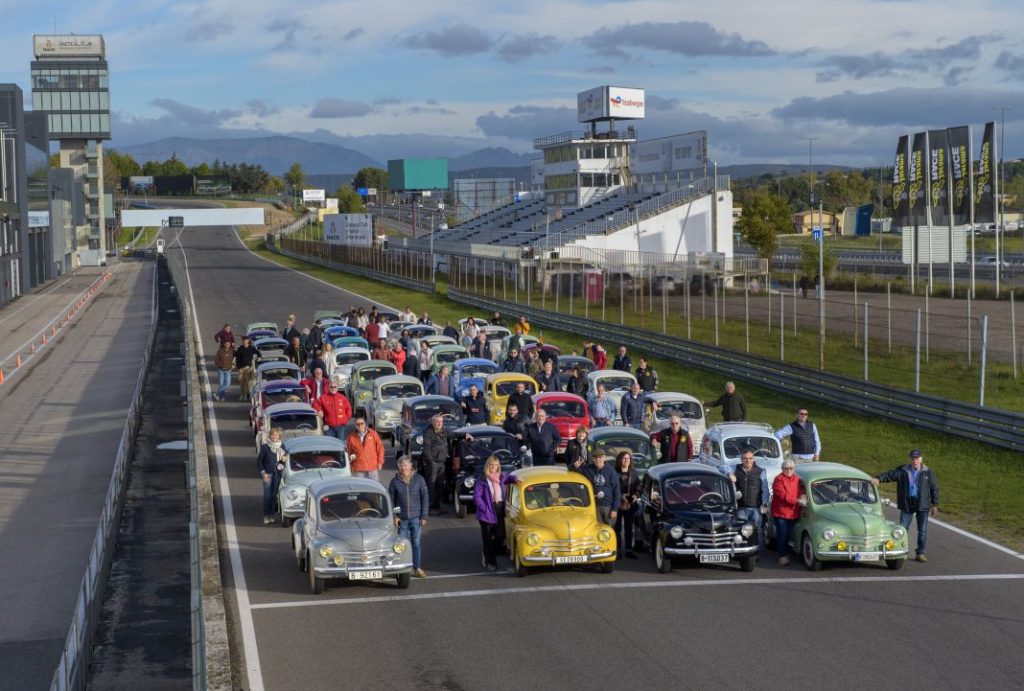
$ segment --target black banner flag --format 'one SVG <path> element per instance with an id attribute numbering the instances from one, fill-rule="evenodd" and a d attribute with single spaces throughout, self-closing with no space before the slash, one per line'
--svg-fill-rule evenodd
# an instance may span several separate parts
<path id="1" fill-rule="evenodd" d="M 996 161 L 995 132 L 995 122 L 988 122 L 985 126 L 980 155 L 978 171 L 974 180 L 975 198 L 976 202 L 975 213 L 975 221 L 979 223 L 994 223 L 996 219 L 995 181 Z"/>
<path id="2" fill-rule="evenodd" d="M 931 219 L 933 225 L 947 225 L 949 220 L 949 201 L 948 146 L 947 131 L 943 130 L 933 130 L 928 132 L 929 157 L 929 197 L 928 202 L 931 209 Z"/>
<path id="3" fill-rule="evenodd" d="M 954 224 L 961 225 L 968 223 L 970 218 L 970 208 L 973 191 L 971 187 L 971 152 L 970 129 L 967 125 L 947 129 L 949 148 L 949 168 L 953 186 L 952 212 L 954 216 Z"/>
<path id="4" fill-rule="evenodd" d="M 903 135 L 899 139 L 894 161 L 894 167 L 892 179 L 892 196 L 891 200 L 892 214 L 892 226 L 901 228 L 908 225 L 909 216 L 908 189 L 908 159 L 909 135 Z"/>
<path id="5" fill-rule="evenodd" d="M 925 171 L 927 156 L 927 132 L 914 133 L 908 168 L 908 211 L 911 225 L 918 225 L 925 222 L 925 202 L 926 187 Z"/>

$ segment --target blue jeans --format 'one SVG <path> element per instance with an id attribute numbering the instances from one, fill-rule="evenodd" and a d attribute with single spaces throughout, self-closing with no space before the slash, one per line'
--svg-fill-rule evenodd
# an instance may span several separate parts
<path id="1" fill-rule="evenodd" d="M 224 397 L 231 383 L 231 370 L 218 369 L 218 391 L 217 395 L 222 398 Z"/>
<path id="2" fill-rule="evenodd" d="M 900 511 L 900 524 L 909 532 L 912 521 L 916 514 L 918 531 L 917 540 L 917 546 L 916 550 L 918 555 L 924 554 L 926 550 L 927 531 L 929 515 L 929 510 L 919 510 L 915 511 Z"/>
<path id="3" fill-rule="evenodd" d="M 740 507 L 736 514 L 739 516 L 745 515 L 745 520 L 754 524 L 757 537 L 757 542 L 759 549 L 764 548 L 762 525 L 763 516 L 758 508 L 744 507 Z"/>
<path id="4" fill-rule="evenodd" d="M 271 517 L 276 513 L 278 501 L 278 491 L 280 478 L 280 474 L 275 472 L 271 475 L 271 479 L 269 483 L 263 482 L 263 511 L 264 517 Z"/>
<path id="5" fill-rule="evenodd" d="M 776 529 L 777 552 L 780 558 L 788 556 L 790 553 L 789 541 L 792 534 L 792 530 L 798 519 L 791 519 L 776 517 L 774 518 Z"/>
<path id="6" fill-rule="evenodd" d="M 346 433 L 346 428 L 343 424 L 342 426 L 333 426 L 329 428 L 324 428 L 323 436 L 331 436 L 343 442 L 347 440 Z"/>
<path id="7" fill-rule="evenodd" d="M 421 535 L 422 527 L 419 522 L 419 519 L 401 519 L 399 530 L 400 536 L 409 540 L 412 547 L 412 557 L 414 570 L 420 569 L 421 565 Z"/>

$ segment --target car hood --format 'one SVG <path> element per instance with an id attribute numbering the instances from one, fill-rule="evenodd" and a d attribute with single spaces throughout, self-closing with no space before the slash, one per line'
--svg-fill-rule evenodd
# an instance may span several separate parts
<path id="1" fill-rule="evenodd" d="M 696 530 L 705 533 L 710 533 L 734 528 L 737 523 L 741 523 L 732 512 L 711 509 L 706 511 L 688 510 L 673 512 L 672 515 L 684 529 Z"/>
<path id="2" fill-rule="evenodd" d="M 362 519 L 344 519 L 336 523 L 321 524 L 319 530 L 320 534 L 326 537 L 342 541 L 353 551 L 367 551 L 389 546 L 394 540 L 394 526 L 390 519 L 366 518 Z"/>
<path id="3" fill-rule="evenodd" d="M 887 523 L 883 515 L 877 511 L 877 507 L 851 503 L 846 503 L 828 506 L 818 507 L 814 513 L 816 518 L 843 526 L 853 535 L 860 535 L 873 534 L 883 531 Z"/>
<path id="4" fill-rule="evenodd" d="M 400 399 L 392 399 L 384 401 L 377 401 L 375 405 L 380 409 L 389 409 L 397 412 L 401 411 L 403 405 L 404 399 L 398 398 Z"/>
<path id="5" fill-rule="evenodd" d="M 342 477 L 351 475 L 349 470 L 346 466 L 345 468 L 327 468 L 298 471 L 291 472 L 287 477 L 288 485 L 298 485 L 307 487 L 316 481 L 336 477 Z"/>
<path id="6" fill-rule="evenodd" d="M 559 539 L 579 538 L 596 532 L 599 525 L 593 507 L 554 507 L 531 512 L 521 525 L 525 528 L 535 527 L 550 531 Z"/>

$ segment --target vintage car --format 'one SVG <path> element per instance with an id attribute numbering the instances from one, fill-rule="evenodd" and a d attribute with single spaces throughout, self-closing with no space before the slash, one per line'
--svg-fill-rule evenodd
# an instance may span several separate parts
<path id="1" fill-rule="evenodd" d="M 380 377 L 398 374 L 396 366 L 392 363 L 384 360 L 375 360 L 371 359 L 353 364 L 350 373 L 350 382 L 347 394 L 352 407 L 354 414 L 364 414 L 366 404 L 372 396 L 374 380 Z"/>
<path id="2" fill-rule="evenodd" d="M 286 458 L 278 465 L 281 476 L 278 493 L 279 515 L 281 524 L 286 527 L 303 514 L 307 489 L 313 482 L 331 477 L 351 476 L 350 462 L 345 443 L 331 436 L 304 436 L 286 439 L 282 445 Z"/>
<path id="3" fill-rule="evenodd" d="M 333 344 L 335 340 L 343 338 L 360 337 L 360 333 L 357 328 L 339 324 L 326 327 L 323 334 L 324 340 Z"/>
<path id="4" fill-rule="evenodd" d="M 314 323 L 318 320 L 326 320 L 328 319 L 340 322 L 344 320 L 344 316 L 336 309 L 323 309 L 315 311 L 312 320 Z"/>
<path id="5" fill-rule="evenodd" d="M 259 339 L 270 337 L 276 337 L 280 334 L 277 323 L 272 322 L 253 322 L 246 325 L 245 334 L 248 337 L 254 342 Z"/>
<path id="6" fill-rule="evenodd" d="M 517 383 L 522 382 L 525 386 L 525 392 L 532 396 L 538 392 L 537 381 L 527 374 L 499 372 L 488 376 L 485 382 L 484 396 L 490 419 L 491 424 L 502 425 L 506 412 L 505 410 L 509 396 L 516 391 Z"/>
<path id="7" fill-rule="evenodd" d="M 590 418 L 586 400 L 574 394 L 557 391 L 539 393 L 533 396 L 535 410 L 544 409 L 548 420 L 556 426 L 561 438 L 557 451 L 558 454 L 563 454 L 570 439 L 574 438 L 578 426 L 590 427 Z"/>
<path id="8" fill-rule="evenodd" d="M 398 374 L 377 377 L 373 382 L 371 395 L 364 405 L 368 423 L 383 437 L 394 433 L 395 428 L 401 424 L 401 413 L 403 400 L 424 395 L 424 389 L 422 381 L 414 377 Z"/>
<path id="9" fill-rule="evenodd" d="M 440 371 L 441 366 L 446 365 L 452 366 L 455 361 L 468 357 L 468 351 L 464 346 L 453 344 L 441 344 L 432 347 L 432 355 L 433 363 L 431 369 L 432 374 Z"/>
<path id="10" fill-rule="evenodd" d="M 490 322 L 486 319 L 474 316 L 473 319 L 476 326 L 479 327 L 487 326 Z M 461 333 L 464 329 L 466 323 L 470 317 L 465 317 L 458 320 L 458 328 Z"/>
<path id="11" fill-rule="evenodd" d="M 413 568 L 410 542 L 399 536 L 394 520 L 395 511 L 384 486 L 372 479 L 353 477 L 339 477 L 316 481 L 308 488 L 303 514 L 292 526 L 292 546 L 299 570 L 307 573 L 312 594 L 321 594 L 328 580 L 341 579 L 352 581 L 380 580 L 395 577 L 399 589 L 408 589 Z"/>
<path id="12" fill-rule="evenodd" d="M 505 491 L 505 516 L 506 538 L 516 575 L 520 577 L 527 575 L 528 569 L 535 566 L 599 565 L 604 573 L 613 572 L 617 551 L 616 534 L 612 527 L 598 521 L 592 484 L 580 473 L 558 467 L 546 466 L 518 470 L 511 475 Z"/>
<path id="13" fill-rule="evenodd" d="M 452 383 L 454 387 L 454 396 L 457 400 L 469 395 L 469 387 L 475 384 L 480 392 L 483 393 L 487 376 L 498 371 L 498 365 L 491 360 L 480 358 L 463 358 L 454 362 L 451 369 Z"/>
<path id="14" fill-rule="evenodd" d="M 433 336 L 429 335 L 421 337 L 418 340 L 426 342 L 431 349 L 432 349 L 440 345 L 458 345 L 454 339 L 448 336 L 438 334 Z"/>
<path id="15" fill-rule="evenodd" d="M 885 517 L 879 495 L 869 475 L 857 469 L 837 463 L 814 462 L 797 464 L 796 471 L 800 481 L 798 500 L 801 505 L 800 516 L 792 532 L 791 542 L 795 552 L 799 553 L 805 566 L 810 570 L 820 570 L 823 561 L 866 562 L 883 562 L 891 570 L 901 569 L 909 553 L 908 530 Z"/>
<path id="16" fill-rule="evenodd" d="M 519 440 L 499 427 L 490 425 L 470 425 L 455 429 L 450 436 L 450 453 L 453 478 L 452 487 L 453 503 L 456 515 L 460 518 L 465 517 L 468 507 L 473 507 L 473 493 L 475 485 L 482 475 L 484 462 L 492 455 L 497 456 L 504 472 L 509 473 L 532 464 L 532 457 L 527 447 Z"/>
<path id="17" fill-rule="evenodd" d="M 331 340 L 332 349 L 339 350 L 342 348 L 351 347 L 356 347 L 364 349 L 368 351 L 371 350 L 368 342 L 366 339 L 359 336 L 344 336 Z"/>
<path id="18" fill-rule="evenodd" d="M 740 464 L 740 453 L 747 448 L 753 449 L 756 464 L 765 469 L 769 488 L 781 470 L 783 455 L 781 446 L 774 436 L 774 430 L 769 424 L 748 422 L 722 422 L 714 424 L 707 429 L 701 441 L 696 462 L 711 466 L 727 474 Z"/>
<path id="19" fill-rule="evenodd" d="M 393 443 L 396 447 L 412 457 L 415 465 L 422 453 L 423 433 L 431 423 L 431 419 L 437 414 L 442 415 L 445 432 L 449 434 L 464 424 L 464 413 L 460 405 L 450 397 L 437 395 L 425 395 L 402 400 L 401 424 L 395 427 Z"/>
<path id="20" fill-rule="evenodd" d="M 617 455 L 624 451 L 629 451 L 632 457 L 632 463 L 637 472 L 642 475 L 651 467 L 656 464 L 660 454 L 654 447 L 648 435 L 640 430 L 634 428 L 622 426 L 607 426 L 590 429 L 588 436 L 588 450 L 591 455 L 598 450 L 604 451 L 607 457 L 607 462 L 614 465 Z"/>
<path id="21" fill-rule="evenodd" d="M 301 369 L 296 365 L 290 362 L 271 361 L 262 362 L 257 365 L 250 389 L 250 397 L 254 405 L 257 401 L 260 388 L 267 382 L 285 380 L 301 381 L 302 377 Z"/>
<path id="22" fill-rule="evenodd" d="M 669 426 L 671 417 L 677 414 L 681 419 L 683 426 L 687 429 L 696 453 L 706 429 L 705 410 L 700 400 L 688 394 L 673 392 L 653 392 L 645 394 L 645 413 L 642 428 L 652 434 L 659 432 Z M 657 409 L 651 404 L 657 404 Z"/>
<path id="23" fill-rule="evenodd" d="M 338 385 L 340 391 L 347 391 L 350 383 L 352 367 L 357 363 L 371 360 L 371 352 L 366 348 L 351 346 L 346 346 L 332 351 L 335 365 L 334 370 L 331 376 L 332 381 Z"/>
<path id="24" fill-rule="evenodd" d="M 593 361 L 583 356 L 563 355 L 558 358 L 557 369 L 562 382 L 562 391 L 566 390 L 568 383 L 568 379 L 573 370 L 577 365 L 580 369 L 581 373 L 584 377 L 595 369 L 595 365 Z"/>
<path id="25" fill-rule="evenodd" d="M 305 403 L 310 403 L 309 391 L 300 381 L 292 379 L 280 379 L 271 381 L 265 381 L 255 388 L 249 413 L 250 426 L 256 430 L 263 411 L 267 408 L 278 403 L 300 402 Z"/>
<path id="26" fill-rule="evenodd" d="M 498 361 L 500 362 L 506 359 L 508 355 L 509 345 L 514 337 L 515 336 L 507 336 L 502 339 L 500 347 Z M 519 336 L 520 347 L 530 344 L 540 342 L 538 336 L 528 335 Z"/>
<path id="27" fill-rule="evenodd" d="M 277 427 L 282 430 L 282 439 L 288 439 L 293 437 L 315 435 L 322 435 L 322 421 L 310 404 L 298 402 L 286 402 L 272 405 L 263 410 L 257 422 L 255 433 L 255 447 L 258 454 L 264 443 L 268 442 L 270 430 Z"/>
<path id="28" fill-rule="evenodd" d="M 426 337 L 438 335 L 440 333 L 441 329 L 434 325 L 426 324 L 414 324 L 406 327 L 409 337 L 417 340 L 418 341 L 425 339 Z"/>
<path id="29" fill-rule="evenodd" d="M 284 353 L 285 349 L 289 344 L 285 339 L 274 336 L 259 339 L 253 342 L 254 347 L 259 351 L 261 360 L 266 360 L 285 357 Z"/>
<path id="30" fill-rule="evenodd" d="M 613 420 L 620 420 L 620 403 L 622 398 L 637 380 L 633 374 L 619 370 L 609 369 L 595 370 L 587 374 L 588 384 L 588 395 L 596 395 L 598 384 L 603 384 L 606 390 L 606 395 L 614 403 L 614 413 Z"/>
<path id="31" fill-rule="evenodd" d="M 661 573 L 671 572 L 674 560 L 690 559 L 700 564 L 725 564 L 737 560 L 742 571 L 754 570 L 758 549 L 756 527 L 737 511 L 736 493 L 729 477 L 711 468 L 692 463 L 662 463 L 650 469 L 643 479 L 637 502 L 636 525 L 640 540 L 653 552 L 656 569 Z"/>

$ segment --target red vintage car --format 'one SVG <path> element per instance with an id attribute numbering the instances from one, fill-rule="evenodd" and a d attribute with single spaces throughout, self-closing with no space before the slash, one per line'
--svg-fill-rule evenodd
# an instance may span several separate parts
<path id="1" fill-rule="evenodd" d="M 250 411 L 250 423 L 255 432 L 259 432 L 259 424 L 262 419 L 264 410 L 274 404 L 285 402 L 293 402 L 310 403 L 309 392 L 298 380 L 290 379 L 282 379 L 271 381 L 262 382 L 256 391 Z"/>
<path id="2" fill-rule="evenodd" d="M 543 409 L 547 415 L 548 420 L 556 426 L 561 437 L 561 441 L 558 448 L 558 454 L 564 454 L 569 440 L 573 438 L 579 426 L 590 427 L 590 419 L 588 407 L 584 398 L 574 394 L 559 391 L 538 393 L 532 397 L 536 409 Z"/>

